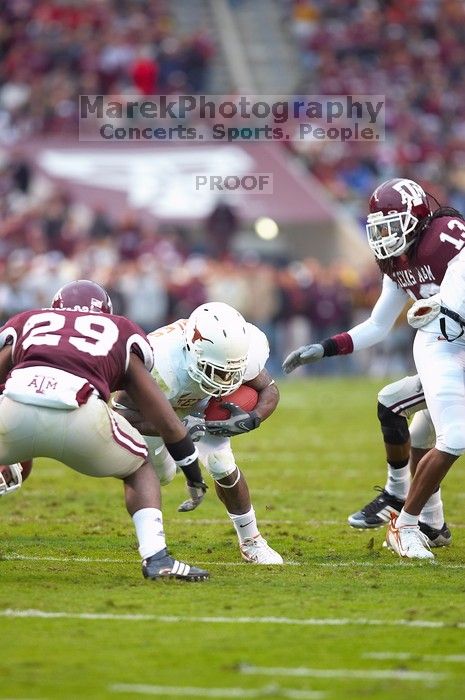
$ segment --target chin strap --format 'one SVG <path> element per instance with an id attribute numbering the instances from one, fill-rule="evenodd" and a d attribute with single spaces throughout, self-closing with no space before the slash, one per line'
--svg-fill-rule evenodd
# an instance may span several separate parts
<path id="1" fill-rule="evenodd" d="M 453 338 L 449 338 L 446 332 L 446 319 L 441 317 L 440 321 L 440 327 L 442 334 L 447 341 L 448 342 L 452 342 L 458 339 L 464 335 L 465 329 L 465 321 L 461 318 L 459 314 L 441 305 L 440 308 L 440 312 L 454 321 L 460 325 L 461 329 L 461 333 L 457 336 Z"/>

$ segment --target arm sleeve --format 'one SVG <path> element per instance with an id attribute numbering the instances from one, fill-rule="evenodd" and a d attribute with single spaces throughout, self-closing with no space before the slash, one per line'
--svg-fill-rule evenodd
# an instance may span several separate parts
<path id="1" fill-rule="evenodd" d="M 388 276 L 384 275 L 381 294 L 372 310 L 370 317 L 362 323 L 349 330 L 348 333 L 352 339 L 354 352 L 367 348 L 383 340 L 388 334 L 405 305 L 407 298 L 406 293 L 399 287 Z"/>

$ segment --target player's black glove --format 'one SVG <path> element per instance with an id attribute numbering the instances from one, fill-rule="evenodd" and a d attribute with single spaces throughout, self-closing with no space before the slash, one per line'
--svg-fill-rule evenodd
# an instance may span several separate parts
<path id="1" fill-rule="evenodd" d="M 187 481 L 187 492 L 189 497 L 178 507 L 178 512 L 188 512 L 197 508 L 203 500 L 206 494 L 208 487 L 205 482 L 193 482 Z"/>
<path id="2" fill-rule="evenodd" d="M 210 421 L 205 422 L 207 433 L 218 436 L 227 437 L 249 432 L 259 427 L 261 419 L 254 410 L 247 412 L 242 409 L 234 403 L 224 402 L 220 406 L 230 411 L 230 417 L 224 420 Z"/>
<path id="3" fill-rule="evenodd" d="M 195 412 L 186 416 L 182 420 L 183 424 L 186 426 L 188 433 L 193 441 L 196 442 L 203 438 L 205 434 L 206 430 L 205 421 L 203 414 L 199 412 Z"/>

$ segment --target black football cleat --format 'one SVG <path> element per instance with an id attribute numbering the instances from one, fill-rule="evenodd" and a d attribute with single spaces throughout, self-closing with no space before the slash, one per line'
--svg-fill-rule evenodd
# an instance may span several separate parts
<path id="1" fill-rule="evenodd" d="M 209 572 L 176 560 L 168 554 L 167 549 L 165 548 L 148 558 L 142 561 L 142 571 L 144 578 L 155 580 L 160 579 L 176 579 L 188 581 L 201 581 L 209 578 Z"/>
<path id="2" fill-rule="evenodd" d="M 379 495 L 357 512 L 348 517 L 348 522 L 351 527 L 359 529 L 367 529 L 378 528 L 386 524 L 390 521 L 391 514 L 398 515 L 403 507 L 404 502 L 380 487 L 375 487 L 380 493 Z"/>
<path id="3" fill-rule="evenodd" d="M 428 538 L 430 547 L 436 547 L 449 546 L 452 540 L 452 536 L 450 531 L 446 523 L 444 523 L 441 529 L 432 528 L 432 527 L 420 521 L 419 526 L 420 531 Z"/>

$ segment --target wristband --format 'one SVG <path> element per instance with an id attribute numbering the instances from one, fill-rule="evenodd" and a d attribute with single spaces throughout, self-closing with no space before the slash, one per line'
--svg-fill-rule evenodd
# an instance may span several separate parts
<path id="1" fill-rule="evenodd" d="M 165 443 L 167 449 L 174 461 L 180 466 L 187 465 L 196 459 L 198 455 L 197 450 L 189 434 L 186 434 L 185 437 L 178 441 L 173 443 Z"/>
<path id="2" fill-rule="evenodd" d="M 353 340 L 349 333 L 343 332 L 322 341 L 321 344 L 324 350 L 324 357 L 349 354 L 353 352 Z"/>
<path id="3" fill-rule="evenodd" d="M 176 463 L 180 468 L 189 466 L 191 464 L 197 460 L 199 456 L 199 453 L 196 447 L 194 447 L 194 452 L 189 455 L 183 459 L 179 460 L 174 460 Z"/>
<path id="4" fill-rule="evenodd" d="M 175 443 L 165 443 L 166 448 L 177 465 L 183 472 L 187 480 L 193 482 L 202 482 L 202 476 L 198 460 L 198 451 L 190 437 L 187 433 L 184 438 Z"/>

